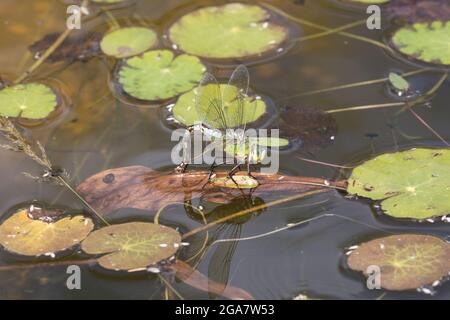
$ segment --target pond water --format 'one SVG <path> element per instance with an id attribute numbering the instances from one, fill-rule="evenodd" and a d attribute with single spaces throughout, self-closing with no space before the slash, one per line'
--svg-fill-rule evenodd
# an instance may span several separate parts
<path id="1" fill-rule="evenodd" d="M 209 248 L 198 265 L 198 270 L 211 278 L 245 290 L 258 299 L 291 299 L 301 293 L 313 298 L 376 299 L 386 291 L 367 289 L 363 275 L 348 269 L 345 263 L 345 248 L 364 241 L 393 233 L 425 233 L 445 238 L 450 230 L 449 223 L 401 222 L 378 213 L 372 201 L 351 199 L 339 192 L 331 191 L 320 195 L 268 208 L 262 212 L 211 230 L 209 235 L 215 239 L 255 236 L 309 218 L 327 213 L 345 216 L 356 221 L 343 220 L 332 216 L 262 238 L 230 244 L 216 244 Z M 42 142 L 53 162 L 70 173 L 70 181 L 75 185 L 92 175 L 106 169 L 140 164 L 158 170 L 174 168 L 169 155 L 174 144 L 170 139 L 171 131 L 159 106 L 137 106 L 112 93 L 110 79 L 115 69 L 115 60 L 102 57 L 83 62 L 44 64 L 26 80 L 46 83 L 62 91 L 66 106 L 62 114 L 42 124 L 27 127 L 27 135 Z M 368 43 L 334 34 L 316 39 L 289 44 L 285 53 L 249 66 L 251 88 L 272 100 L 276 109 L 286 106 L 309 106 L 322 110 L 396 102 L 383 83 L 310 95 L 299 94 L 349 83 L 384 78 L 391 72 L 410 72 L 424 67 L 390 55 L 384 50 Z M 281 153 L 280 173 L 332 179 L 341 175 L 331 167 L 300 161 L 298 156 L 334 164 L 353 165 L 381 153 L 419 146 L 442 147 L 443 143 L 408 112 L 398 113 L 399 107 L 335 113 L 338 129 L 333 142 L 325 147 L 290 149 Z M 114 274 L 83 265 L 82 270 L 82 290 L 66 289 L 66 266 L 41 267 L 0 270 L 0 298 L 44 298 L 163 299 L 164 287 L 156 276 Z M 67 2 L 52 0 L 24 0 L 20 1 L 4 0 L 0 4 L 0 24 L 4 29 L 0 38 L 0 72 L 3 79 L 13 80 L 20 76 L 33 61 L 27 47 L 47 34 L 64 31 Z M 58 186 L 33 181 L 20 173 L 40 174 L 39 168 L 23 154 L 0 149 L 0 211 L 5 217 L 19 204 L 34 200 L 72 208 L 84 208 L 75 197 Z M 162 34 L 170 21 L 188 11 L 213 1 L 142 0 L 108 10 L 120 24 L 130 25 L 142 19 Z M 265 1 L 291 15 L 331 27 L 341 26 L 367 17 L 364 11 L 326 0 L 300 1 Z M 420 106 L 415 110 L 444 138 L 450 138 L 449 119 L 450 82 L 446 80 L 428 106 Z M 162 223 L 187 231 L 199 226 L 201 221 L 191 217 L 181 205 L 173 205 L 163 214 Z M 450 299 L 450 282 L 438 287 L 434 296 L 413 291 L 387 292 L 383 299 Z M 114 222 L 137 220 L 152 221 L 156 212 L 147 210 L 119 209 L 108 218 Z M 416 89 L 426 92 L 441 78 L 442 71 L 418 74 L 409 79 Z M 110 18 L 102 10 L 93 10 L 83 28 L 101 32 L 107 29 Z M 176 280 L 173 285 L 183 297 L 191 299 L 209 299 L 209 295 Z M 353 33 L 381 41 L 382 32 L 368 30 L 364 25 L 351 29 Z M 222 217 L 246 206 L 240 202 L 215 209 L 211 214 Z M 0 258 L 1 266 L 16 264 L 24 260 L 2 251 Z M 207 67 L 215 73 L 221 72 L 228 75 L 235 65 L 218 66 L 206 61 Z M 298 27 L 298 35 L 314 34 L 319 31 L 309 27 Z M 267 202 L 281 198 L 284 194 L 274 194 L 261 200 Z"/>

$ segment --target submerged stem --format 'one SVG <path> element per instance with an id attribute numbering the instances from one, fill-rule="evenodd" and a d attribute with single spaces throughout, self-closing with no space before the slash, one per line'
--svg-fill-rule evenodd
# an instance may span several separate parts
<path id="1" fill-rule="evenodd" d="M 322 188 L 318 190 L 315 190 L 295 195 L 260 205 L 256 206 L 243 210 L 237 212 L 214 221 L 205 225 L 192 230 L 184 234 L 182 238 L 184 239 L 201 232 L 208 230 L 216 225 L 236 218 L 250 213 L 270 207 L 281 204 L 296 200 L 321 193 L 325 192 Z"/>
<path id="2" fill-rule="evenodd" d="M 279 14 L 300 24 L 308 26 L 314 28 L 330 32 L 334 30 L 328 27 L 323 26 L 319 24 L 314 23 L 304 19 L 293 16 L 267 3 L 261 3 L 261 5 Z M 379 47 L 392 53 L 395 51 L 388 46 L 381 42 L 372 39 L 367 37 L 357 35 L 342 31 L 340 31 L 336 34 L 350 38 L 361 41 L 366 42 Z"/>
<path id="3" fill-rule="evenodd" d="M 309 91 L 289 96 L 283 98 L 280 100 L 287 100 L 293 98 L 312 95 L 329 92 L 345 89 L 347 89 L 375 84 L 382 83 L 389 81 L 389 77 L 364 81 L 336 86 L 328 88 Z M 426 72 L 432 70 L 431 68 L 424 68 L 401 74 L 403 78 L 415 75 Z"/>
<path id="4" fill-rule="evenodd" d="M 106 225 L 108 226 L 110 225 L 94 208 L 77 192 L 63 177 L 59 176 L 58 177 L 57 179 L 70 191 L 90 210 Z"/>
<path id="5" fill-rule="evenodd" d="M 403 102 L 395 102 L 393 103 L 375 104 L 351 107 L 343 108 L 338 108 L 325 111 L 327 113 L 331 113 L 329 114 L 335 113 L 351 111 L 357 111 L 370 109 L 374 109 L 392 107 L 396 107 L 403 106 L 406 104 Z"/>
<path id="6" fill-rule="evenodd" d="M 309 40 L 315 39 L 340 32 L 341 31 L 349 29 L 362 25 L 366 23 L 366 19 L 362 20 L 361 20 L 344 25 L 343 26 L 332 29 L 315 34 L 298 38 L 291 41 L 295 42 L 301 42 Z"/>

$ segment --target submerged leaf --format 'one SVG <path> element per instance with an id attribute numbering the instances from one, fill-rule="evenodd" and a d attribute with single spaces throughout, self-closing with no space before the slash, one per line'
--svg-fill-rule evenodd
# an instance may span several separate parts
<path id="1" fill-rule="evenodd" d="M 236 300 L 253 300 L 253 296 L 245 290 L 238 288 L 226 285 L 212 280 L 207 277 L 187 264 L 181 261 L 177 261 L 177 262 L 169 266 L 173 270 L 176 272 L 175 276 L 182 281 L 187 284 L 195 288 L 209 293 L 213 293 L 224 297 L 229 299 Z"/>
<path id="2" fill-rule="evenodd" d="M 184 54 L 178 56 L 174 58 L 174 54 L 168 50 L 156 50 L 147 52 L 141 56 L 132 58 L 127 60 L 125 65 L 120 68 L 118 81 L 122 85 L 125 92 L 138 99 L 151 101 L 168 99 L 176 96 L 181 93 L 191 90 L 202 78 L 206 68 L 197 57 Z"/>
<path id="3" fill-rule="evenodd" d="M 381 208 L 386 214 L 398 218 L 425 219 L 450 214 L 450 199 L 449 195 L 450 185 L 450 150 L 444 149 L 412 149 L 405 151 L 380 155 L 354 168 L 351 176 L 348 180 L 347 192 L 376 200 L 381 200 Z"/>
<path id="4" fill-rule="evenodd" d="M 51 63 L 68 60 L 81 60 L 83 61 L 96 56 L 100 54 L 100 46 L 99 44 L 102 37 L 101 33 L 92 32 L 88 32 L 67 37 L 53 52 L 45 61 Z M 37 58 L 43 54 L 57 39 L 60 35 L 60 33 L 52 33 L 47 35 L 43 38 L 30 46 L 29 49 L 33 54 Z"/>
<path id="5" fill-rule="evenodd" d="M 164 226 L 151 223 L 139 222 L 131 222 L 122 224 L 108 226 L 92 232 L 82 243 L 82 250 L 89 254 L 103 254 L 97 260 L 100 266 L 106 269 L 113 270 L 121 270 L 130 271 L 139 270 L 156 264 L 171 257 L 177 252 L 181 242 L 181 235 L 174 229 Z"/>
<path id="6" fill-rule="evenodd" d="M 291 140 L 297 140 L 307 147 L 314 147 L 314 148 L 330 144 L 333 140 L 337 132 L 337 123 L 331 115 L 312 107 L 292 106 L 286 106 L 281 114 L 281 120 L 278 124 L 278 128 L 280 129 L 280 136 L 285 137 Z"/>
<path id="7" fill-rule="evenodd" d="M 390 290 L 401 290 L 416 289 L 426 285 L 430 285 L 442 279 L 450 274 L 450 244 L 442 239 L 427 235 L 403 234 L 380 238 L 364 243 L 351 252 L 348 258 L 348 264 L 350 268 L 356 271 L 361 271 L 366 275 L 370 266 L 375 266 L 380 268 L 380 272 L 381 287 Z"/>
<path id="8" fill-rule="evenodd" d="M 5 247 L 8 251 L 22 255 L 29 256 L 51 255 L 70 248 L 79 243 L 87 236 L 94 226 L 92 220 L 83 216 L 79 215 L 72 217 L 65 217 L 55 221 L 46 222 L 41 219 L 34 220 L 30 217 L 27 208 L 16 213 L 6 220 L 0 226 L 0 244 Z"/>
<path id="9" fill-rule="evenodd" d="M 403 54 L 423 62 L 431 63 L 441 65 L 450 65 L 450 21 L 446 22 L 435 21 L 428 23 L 417 23 L 400 28 L 393 35 L 391 41 L 392 45 Z"/>
<path id="10" fill-rule="evenodd" d="M 181 174 L 157 172 L 142 166 L 132 166 L 107 170 L 99 173 L 87 179 L 77 187 L 77 191 L 96 209 L 104 216 L 115 210 L 121 208 L 132 208 L 148 210 L 156 210 L 169 203 L 185 201 L 187 195 L 193 199 L 207 196 L 211 201 L 218 202 L 222 200 L 243 196 L 239 189 L 221 188 L 212 183 L 208 183 L 209 171 L 188 172 Z M 258 186 L 252 193 L 256 197 L 270 196 L 277 192 L 285 195 L 289 193 L 303 193 L 315 190 L 326 192 L 331 188 L 322 187 L 325 183 L 323 179 L 317 178 L 288 176 L 278 174 L 270 175 L 254 172 L 253 176 L 258 180 Z M 228 171 L 220 171 L 215 173 L 218 178 L 227 175 Z M 329 184 L 344 187 L 344 183 L 339 181 Z"/>
<path id="11" fill-rule="evenodd" d="M 450 2 L 447 0 L 395 0 L 383 7 L 383 10 L 390 19 L 399 19 L 405 20 L 410 23 L 421 22 L 427 22 L 439 20 L 442 21 L 450 21 Z"/>
<path id="12" fill-rule="evenodd" d="M 157 42 L 157 35 L 152 29 L 141 27 L 127 27 L 115 30 L 105 35 L 100 44 L 102 51 L 107 55 L 119 58 L 125 58 L 140 54 L 155 46 Z"/>
<path id="13" fill-rule="evenodd" d="M 187 14 L 174 23 L 169 30 L 169 38 L 178 48 L 188 53 L 208 58 L 217 58 L 222 59 L 247 57 L 262 54 L 278 47 L 287 40 L 288 32 L 287 28 L 272 21 L 270 13 L 259 6 L 239 3 L 231 3 L 220 6 L 213 6 L 199 9 Z"/>
<path id="14" fill-rule="evenodd" d="M 45 118 L 53 111 L 54 111 L 57 105 L 57 99 L 52 89 L 45 85 L 36 83 L 30 83 L 26 84 L 20 84 L 0 90 L 0 116 L 11 117 L 16 117 L 21 116 L 22 118 L 35 119 L 41 119 Z"/>
<path id="15" fill-rule="evenodd" d="M 258 99 L 254 97 L 246 97 L 244 100 L 242 122 L 241 124 L 235 115 L 239 107 L 239 102 L 237 98 L 239 91 L 237 87 L 225 84 L 220 84 L 221 93 L 226 93 L 226 96 L 223 96 L 223 103 L 228 107 L 224 111 L 224 116 L 226 120 L 227 127 L 230 128 L 237 127 L 244 124 L 253 122 L 259 119 L 265 113 L 267 108 L 266 104 L 262 99 Z M 175 119 L 186 126 L 191 126 L 198 122 L 202 122 L 203 118 L 197 112 L 198 108 L 195 107 L 197 90 L 196 88 L 180 96 L 177 101 L 172 110 Z M 202 87 L 202 98 L 199 103 L 208 103 L 215 97 L 216 89 L 216 85 L 212 84 Z M 207 119 L 208 123 L 212 123 L 216 129 L 223 129 L 222 122 L 216 119 Z M 206 116 L 214 117 L 214 113 L 208 113 Z M 203 109 L 208 110 L 205 106 Z M 207 98 L 211 96 L 210 100 Z"/>

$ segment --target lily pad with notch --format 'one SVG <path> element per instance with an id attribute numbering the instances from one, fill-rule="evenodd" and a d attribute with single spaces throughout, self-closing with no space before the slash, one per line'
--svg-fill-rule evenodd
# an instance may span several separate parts
<path id="1" fill-rule="evenodd" d="M 192 89 L 202 78 L 206 68 L 197 57 L 185 54 L 175 57 L 172 51 L 166 50 L 153 50 L 145 53 L 141 56 L 130 58 L 121 66 L 118 72 L 118 81 L 126 93 L 137 99 L 151 101 L 157 101 L 169 99 Z"/>
<path id="2" fill-rule="evenodd" d="M 446 67 L 450 66 L 450 48 L 448 45 L 450 42 L 450 21 L 445 22 L 435 21 L 431 22 L 416 23 L 404 26 L 396 30 L 392 35 L 390 39 L 390 43 L 396 50 L 410 58 L 423 62 Z"/>
<path id="3" fill-rule="evenodd" d="M 156 32 L 151 29 L 143 27 L 125 27 L 112 31 L 104 36 L 100 44 L 101 50 L 107 55 L 119 58 L 126 58 L 140 54 L 148 50 L 156 45 L 158 40 Z"/>
<path id="4" fill-rule="evenodd" d="M 233 128 L 256 121 L 266 113 L 267 106 L 264 100 L 257 97 L 253 97 L 249 96 L 244 98 L 243 115 L 241 120 L 236 119 L 235 115 L 238 107 L 238 101 L 237 97 L 239 92 L 238 88 L 227 84 L 220 84 L 220 89 L 222 93 L 227 92 L 227 96 L 222 97 L 224 101 L 223 103 L 227 106 L 225 117 L 228 128 Z M 195 105 L 197 89 L 196 88 L 180 96 L 174 106 L 172 110 L 175 120 L 186 126 L 191 126 L 204 120 L 203 118 L 199 116 Z M 210 99 L 208 99 L 208 92 L 211 92 L 211 100 L 214 96 L 216 91 L 216 85 L 211 84 L 203 87 L 202 90 L 202 96 L 206 98 L 200 99 L 200 103 L 202 102 L 207 103 Z M 216 129 L 223 129 L 221 123 L 212 119 L 209 120 L 216 125 Z"/>
<path id="5" fill-rule="evenodd" d="M 9 117 L 19 117 L 30 119 L 43 119 L 49 116 L 56 108 L 58 104 L 57 97 L 52 89 L 44 84 L 34 83 L 28 83 L 26 84 L 20 84 L 0 90 L 0 116 Z"/>
<path id="6" fill-rule="evenodd" d="M 442 239 L 433 236 L 413 234 L 403 234 L 399 235 L 393 235 L 372 240 L 364 243 L 359 246 L 349 254 L 347 263 L 350 269 L 363 272 L 366 276 L 370 266 L 376 266 L 380 268 L 380 273 L 381 287 L 386 289 L 395 291 L 417 289 L 426 285 L 432 285 L 446 277 L 450 274 L 450 244 Z"/>
<path id="7" fill-rule="evenodd" d="M 273 20 L 270 12 L 260 6 L 240 3 L 229 3 L 221 6 L 212 6 L 198 9 L 183 16 L 172 25 L 168 32 L 169 39 L 176 47 L 185 52 L 205 58 L 220 59 L 242 58 L 260 55 L 278 48 L 288 39 L 289 29 Z"/>
<path id="8" fill-rule="evenodd" d="M 128 271 L 128 272 L 145 270 L 149 266 L 155 265 L 174 256 L 180 246 L 181 240 L 181 236 L 178 231 L 169 227 L 145 222 L 131 222 L 122 224 L 113 225 L 102 228 L 91 233 L 82 243 L 82 250 L 88 254 L 95 255 L 102 255 L 97 260 L 100 266 L 106 269 L 118 271 Z"/>
<path id="9" fill-rule="evenodd" d="M 47 219 L 41 216 L 35 219 L 28 209 L 23 209 L 13 214 L 0 225 L 0 243 L 7 251 L 21 255 L 28 256 L 37 256 L 48 255 L 53 256 L 57 253 L 69 249 L 78 244 L 89 234 L 94 227 L 92 220 L 81 215 L 58 217 L 59 213 L 52 215 L 47 212 L 46 215 Z"/>
<path id="10" fill-rule="evenodd" d="M 434 149 L 418 148 L 399 152 L 382 154 L 354 168 L 348 182 L 347 192 L 374 200 L 381 201 L 381 208 L 387 215 L 398 218 L 407 218 L 421 220 L 445 215 L 450 213 L 450 200 L 449 196 L 450 184 L 450 150 L 444 149 Z"/>

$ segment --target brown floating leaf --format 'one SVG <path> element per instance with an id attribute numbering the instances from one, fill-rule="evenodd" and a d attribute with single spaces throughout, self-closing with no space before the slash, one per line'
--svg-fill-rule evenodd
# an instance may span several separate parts
<path id="1" fill-rule="evenodd" d="M 450 20 L 450 2 L 447 0 L 395 0 L 386 4 L 383 8 L 388 16 L 392 19 L 398 18 L 406 21 L 410 23 L 435 21 L 436 20 L 446 21 Z"/>
<path id="2" fill-rule="evenodd" d="M 187 284 L 197 289 L 207 292 L 216 294 L 232 300 L 254 300 L 253 296 L 245 290 L 220 283 L 213 281 L 198 271 L 194 269 L 186 263 L 178 260 L 176 263 L 170 265 L 169 268 L 176 272 L 176 277 Z"/>
<path id="3" fill-rule="evenodd" d="M 293 140 L 300 140 L 304 146 L 311 147 L 316 147 L 325 146 L 333 142 L 332 138 L 337 134 L 337 124 L 335 120 L 331 115 L 312 107 L 292 106 L 286 106 L 281 114 L 281 119 L 278 125 L 280 132 L 280 136 Z"/>
<path id="4" fill-rule="evenodd" d="M 27 256 L 53 255 L 58 252 L 68 249 L 81 242 L 87 236 L 94 226 L 92 220 L 83 216 L 79 215 L 72 217 L 65 217 L 53 222 L 47 222 L 40 219 L 35 221 L 28 214 L 29 212 L 26 208 L 14 214 L 0 225 L 0 244 L 5 247 L 8 251 Z M 50 217 L 48 211 L 46 216 Z"/>
<path id="5" fill-rule="evenodd" d="M 86 60 L 100 54 L 100 41 L 102 37 L 101 33 L 92 32 L 88 32 L 67 37 L 59 47 L 48 57 L 46 61 L 52 63 L 68 60 L 70 61 L 75 60 Z M 50 33 L 40 40 L 29 46 L 29 50 L 36 56 L 38 56 L 45 52 L 55 41 L 59 37 L 60 33 Z"/>
<path id="6" fill-rule="evenodd" d="M 357 271 L 362 271 L 365 275 L 369 266 L 378 266 L 380 269 L 381 286 L 386 289 L 391 290 L 401 290 L 416 289 L 426 285 L 432 284 L 449 275 L 450 271 L 450 244 L 442 239 L 427 235 L 403 234 L 385 237 L 377 239 L 364 243 L 351 252 L 348 258 L 348 264 L 350 268 Z"/>
<path id="7" fill-rule="evenodd" d="M 200 198 L 207 199 L 212 202 L 225 203 L 242 194 L 238 188 L 223 188 L 216 186 L 212 183 L 207 183 L 209 171 L 194 171 L 181 174 L 157 172 L 142 166 L 131 166 L 106 170 L 87 179 L 77 187 L 77 191 L 96 209 L 104 216 L 112 211 L 121 208 L 132 208 L 148 210 L 156 210 L 167 204 L 174 202 L 182 202 L 188 199 Z M 283 194 L 290 193 L 302 193 L 314 190 L 321 190 L 325 192 L 331 189 L 324 186 L 324 179 L 316 178 L 279 175 L 268 175 L 257 173 L 253 173 L 259 184 L 252 194 L 257 197 L 279 192 Z M 217 172 L 217 177 L 225 176 L 227 171 Z M 335 186 L 345 187 L 344 182 L 337 182 Z"/>

